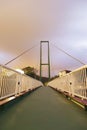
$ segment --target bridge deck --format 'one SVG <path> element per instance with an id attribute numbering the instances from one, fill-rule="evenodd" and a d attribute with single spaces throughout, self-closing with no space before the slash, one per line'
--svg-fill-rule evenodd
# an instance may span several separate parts
<path id="1" fill-rule="evenodd" d="M 0 130 L 66 130 L 87 130 L 87 112 L 82 109 L 75 104 L 74 104 L 66 99 L 60 94 L 50 88 L 46 87 L 44 87 L 37 89 L 35 92 L 31 93 L 27 96 L 23 98 L 19 99 L 21 100 L 17 102 L 8 107 L 1 109 L 0 110 Z"/>

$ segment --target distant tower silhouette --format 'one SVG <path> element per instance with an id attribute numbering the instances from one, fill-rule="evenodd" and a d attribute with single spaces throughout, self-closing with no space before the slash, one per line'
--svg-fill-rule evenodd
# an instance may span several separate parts
<path id="1" fill-rule="evenodd" d="M 42 66 L 48 66 L 48 77 L 50 80 L 50 52 L 49 45 L 49 41 L 40 41 L 40 81 L 42 77 Z M 42 52 L 43 48 L 43 44 L 44 45 L 47 44 L 47 52 L 48 50 L 47 57 L 47 63 L 43 63 L 43 56 Z"/>

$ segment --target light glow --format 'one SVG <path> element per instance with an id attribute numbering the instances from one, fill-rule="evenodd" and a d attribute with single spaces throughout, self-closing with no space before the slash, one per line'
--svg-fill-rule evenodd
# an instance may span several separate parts
<path id="1" fill-rule="evenodd" d="M 16 69 L 16 71 L 22 74 L 24 74 L 24 71 L 20 69 Z"/>

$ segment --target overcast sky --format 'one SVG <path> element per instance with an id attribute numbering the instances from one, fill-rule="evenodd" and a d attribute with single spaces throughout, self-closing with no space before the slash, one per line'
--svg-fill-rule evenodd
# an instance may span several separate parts
<path id="1" fill-rule="evenodd" d="M 48 40 L 50 43 L 50 47 L 51 69 L 51 76 L 58 74 L 59 71 L 66 69 L 72 70 L 79 67 L 83 65 L 79 62 L 75 60 L 63 53 L 63 52 L 59 51 L 57 47 L 61 48 L 69 54 L 83 62 L 85 64 L 87 64 L 87 11 L 87 0 L 0 0 L 0 64 L 5 64 L 26 50 L 36 45 L 37 43 L 37 46 L 32 49 L 27 53 L 16 60 L 7 65 L 7 66 L 15 69 L 16 68 L 22 68 L 28 66 L 32 66 L 38 69 L 38 74 L 39 72 L 39 56 L 40 58 L 39 51 L 39 45 L 41 40 Z M 47 57 L 46 52 L 44 52 L 44 57 L 46 58 Z M 47 71 L 44 71 L 46 76 Z"/>

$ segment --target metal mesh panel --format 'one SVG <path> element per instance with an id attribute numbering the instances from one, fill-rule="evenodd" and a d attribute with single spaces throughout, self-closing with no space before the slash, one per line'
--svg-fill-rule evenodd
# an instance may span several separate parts
<path id="1" fill-rule="evenodd" d="M 23 75 L 19 73 L 4 66 L 0 65 L 0 100 L 8 97 L 11 96 L 19 94 L 19 96 L 22 92 L 26 91 L 31 90 L 37 87 L 42 86 L 42 83 L 28 76 L 24 75 Z"/>
<path id="2" fill-rule="evenodd" d="M 72 73 L 71 72 L 70 79 L 72 83 L 71 86 L 72 87 L 72 91 L 73 95 L 76 95 L 83 98 L 86 98 L 86 87 L 87 89 L 86 84 L 86 68 L 83 68 L 83 69 L 76 71 Z"/>
<path id="3" fill-rule="evenodd" d="M 87 78 L 87 66 L 83 67 L 82 67 L 78 69 L 75 71 L 70 72 L 70 73 L 65 75 L 65 76 L 60 77 L 48 83 L 48 85 L 56 89 L 64 92 L 68 92 L 68 94 L 73 96 L 77 96 L 83 99 L 87 99 L 87 84 L 86 86 Z"/>

